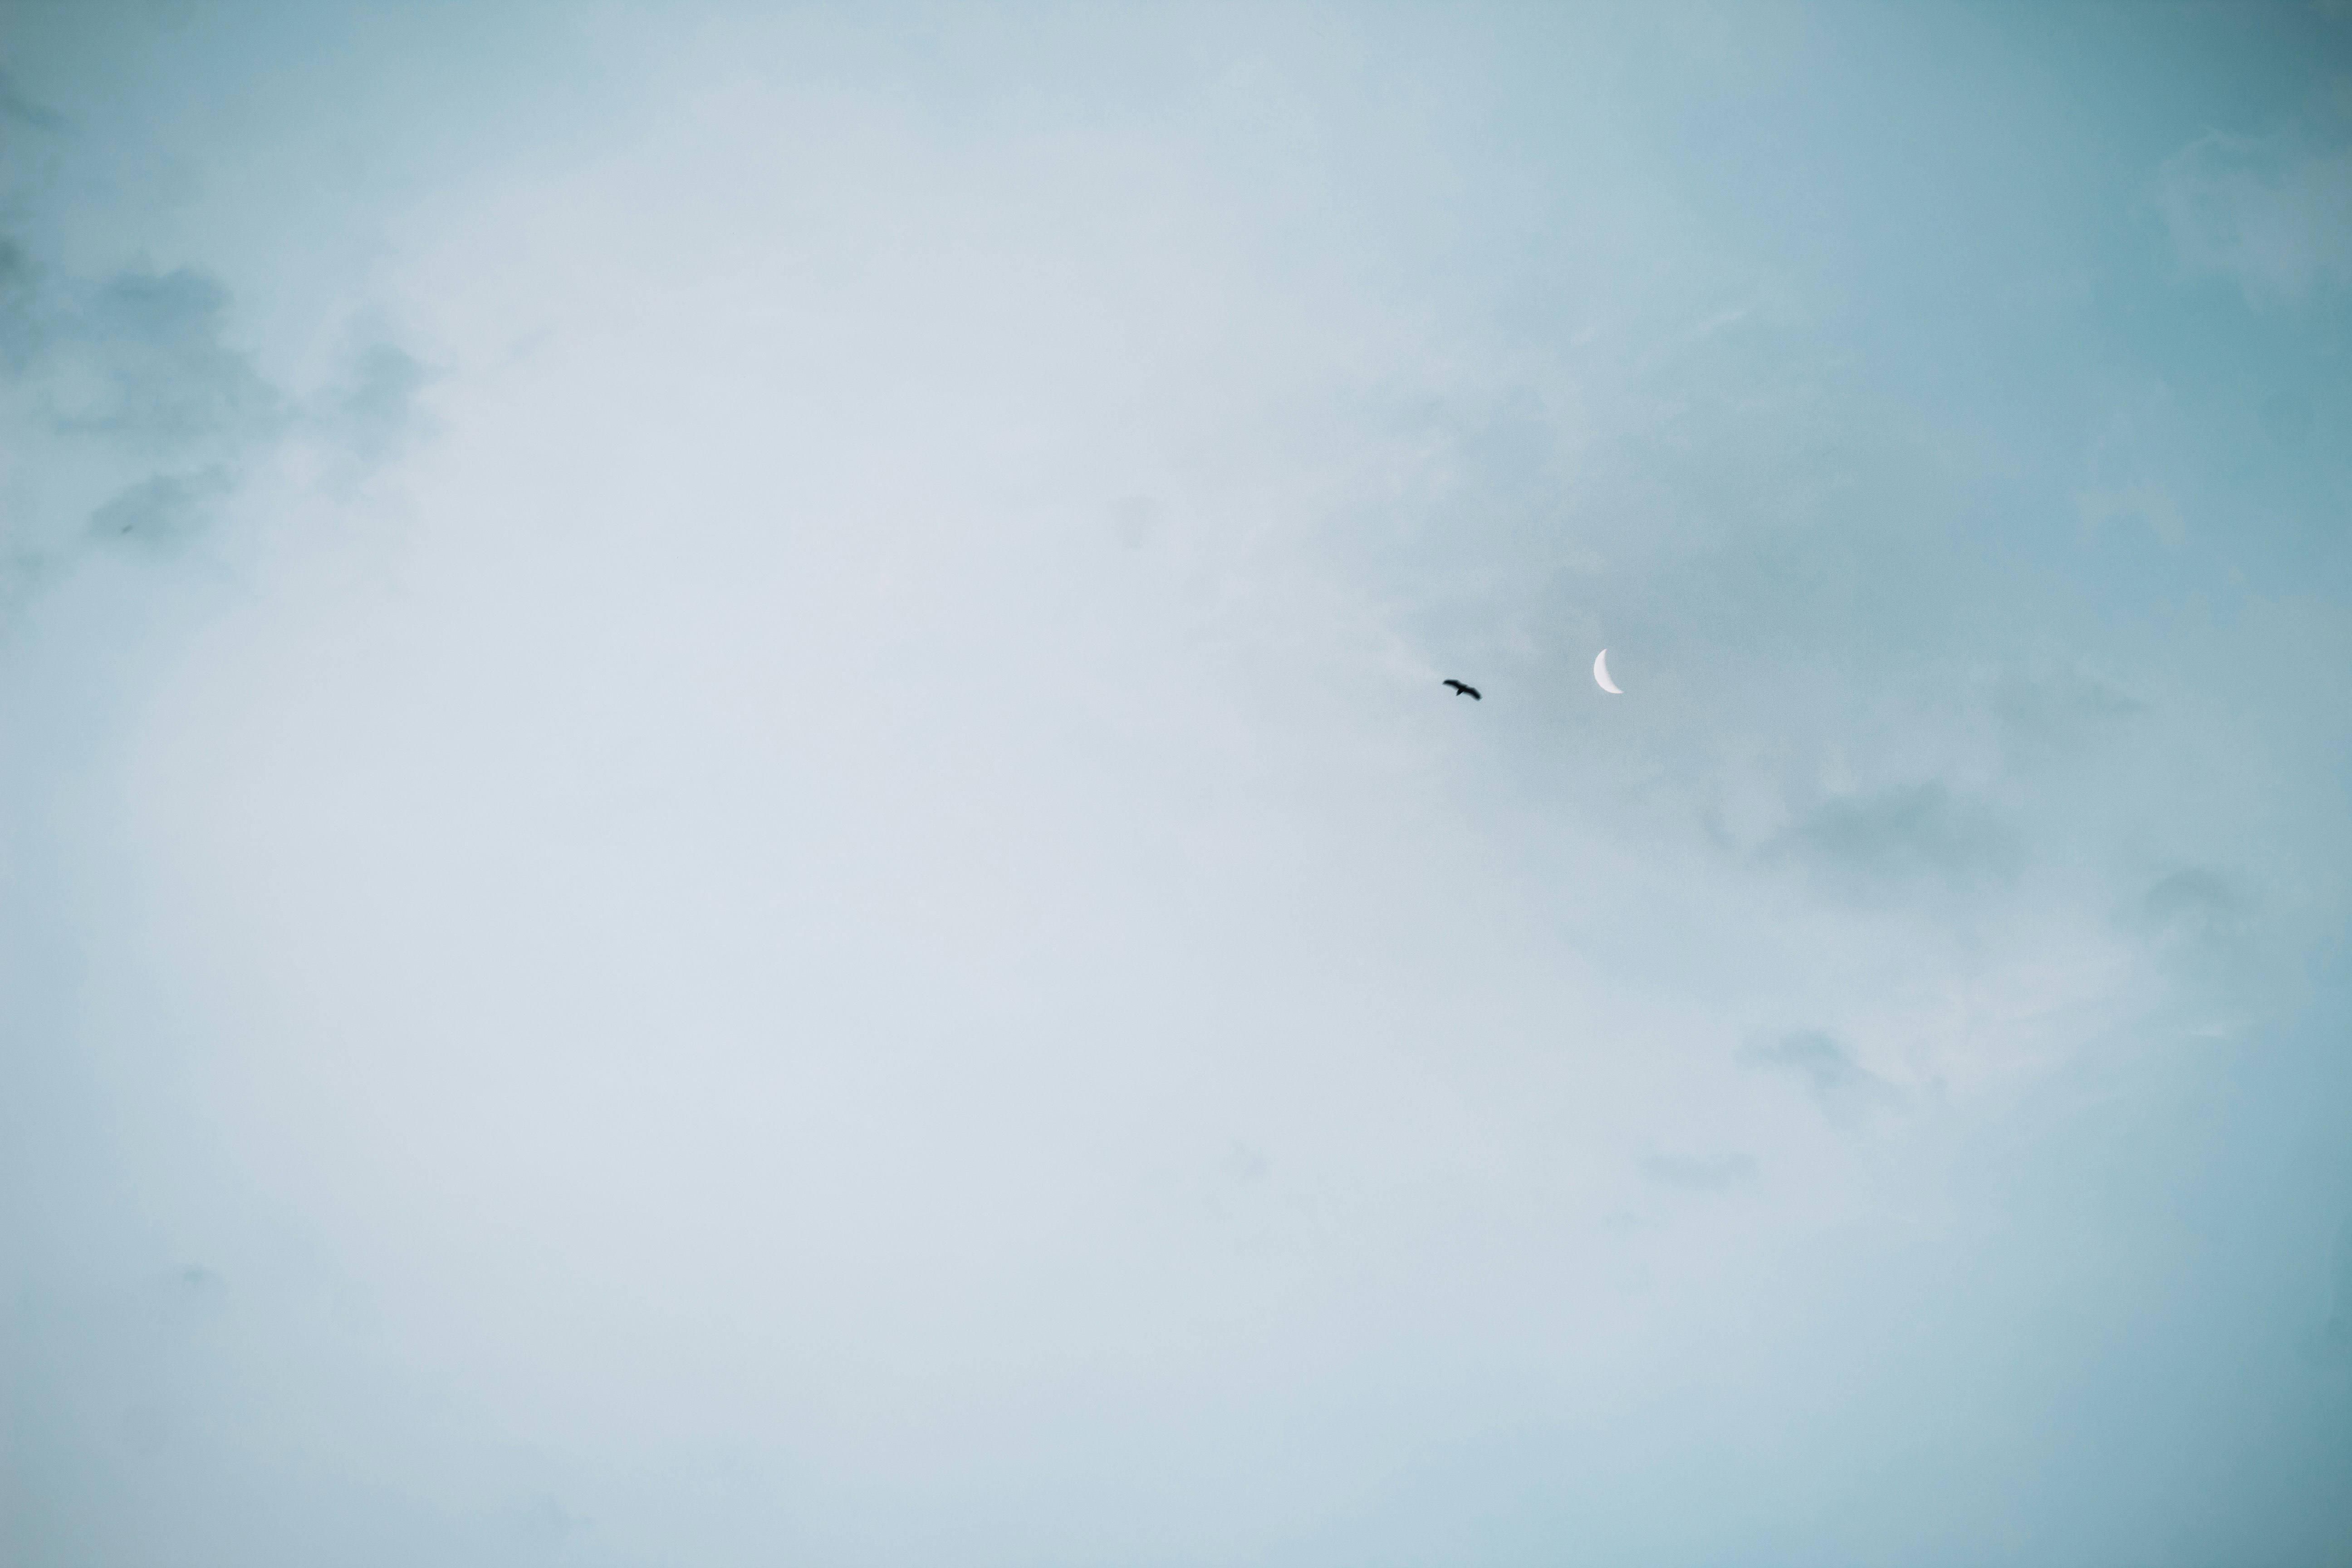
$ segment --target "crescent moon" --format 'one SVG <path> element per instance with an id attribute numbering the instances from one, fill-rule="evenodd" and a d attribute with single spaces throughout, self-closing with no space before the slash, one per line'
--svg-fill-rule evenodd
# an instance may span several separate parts
<path id="1" fill-rule="evenodd" d="M 1612 694 L 1622 695 L 1622 689 L 1612 681 L 1606 664 L 1606 651 L 1605 647 L 1596 658 L 1593 668 L 1593 675 L 1596 681 L 1603 690 Z"/>

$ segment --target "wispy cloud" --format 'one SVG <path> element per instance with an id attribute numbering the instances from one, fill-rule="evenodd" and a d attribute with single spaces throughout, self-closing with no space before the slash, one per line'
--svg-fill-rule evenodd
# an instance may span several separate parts
<path id="1" fill-rule="evenodd" d="M 1801 1030 L 1751 1043 L 1741 1050 L 1741 1059 L 1751 1067 L 1794 1075 L 1803 1080 L 1824 1110 L 1836 1118 L 1849 1118 L 1870 1108 L 1899 1104 L 1904 1097 L 1895 1085 L 1862 1066 L 1851 1047 L 1833 1035 L 1822 1030 Z"/>

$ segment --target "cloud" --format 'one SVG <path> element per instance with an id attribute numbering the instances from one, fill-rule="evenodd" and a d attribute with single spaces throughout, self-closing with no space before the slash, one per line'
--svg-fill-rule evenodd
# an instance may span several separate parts
<path id="1" fill-rule="evenodd" d="M 20 373 L 34 353 L 38 336 L 38 324 L 35 308 L 35 282 L 31 264 L 21 247 L 5 236 L 0 236 L 0 371 Z"/>
<path id="2" fill-rule="evenodd" d="M 2214 979 L 2235 968 L 2246 952 L 2245 928 L 2252 909 L 2247 893 L 2221 873 L 2206 868 L 2193 867 L 2165 877 L 2149 888 L 2128 921 L 2162 963 L 2185 973 Z"/>
<path id="3" fill-rule="evenodd" d="M 25 97 L 6 73 L 0 71 L 0 122 L 8 122 L 39 131 L 53 132 L 62 131 L 66 124 L 63 117 Z"/>
<path id="4" fill-rule="evenodd" d="M 225 340 L 230 299 L 225 287 L 207 275 L 184 266 L 164 274 L 135 268 L 115 275 L 82 309 L 66 345 L 82 375 L 59 377 L 50 393 L 61 402 L 55 417 L 65 431 L 103 437 L 138 452 L 179 451 L 204 445 L 235 446 L 273 435 L 286 423 L 285 401 L 242 352 Z"/>
<path id="5" fill-rule="evenodd" d="M 1717 79 L 1577 9 L 1235 22 L 1192 11 L 870 25 L 857 15 L 598 13 L 575 108 L 542 108 L 562 37 L 511 68 L 451 31 L 326 7 L 127 48 L 109 22 L 71 70 L 19 73 L 123 151 L 70 232 L 24 227 L 21 410 L 55 552 L 159 551 L 45 600 L 1 747 L 7 1093 L 0 1093 L 10 1296 L 99 1303 L 0 1348 L 26 1397 L 16 1562 L 1024 1560 L 1436 1557 L 1710 1561 L 1861 1556 L 2327 1559 L 2308 1491 L 2343 1446 L 2274 1340 L 2321 1332 L 2340 1194 L 2311 1163 L 2345 1098 L 2322 1051 L 2173 1049 L 2147 1026 L 2156 962 L 2121 921 L 2183 867 L 2263 893 L 2264 938 L 2342 929 L 2330 705 L 2240 671 L 2332 668 L 2341 594 L 2322 553 L 2288 604 L 2249 594 L 2221 530 L 2195 583 L 2153 574 L 2151 540 L 2066 526 L 2085 418 L 2149 318 L 2235 300 L 2168 290 L 2161 241 L 2116 255 L 2102 225 L 2197 128 L 2064 140 L 2105 89 L 2019 72 L 1992 122 L 1945 18 L 1893 59 L 1901 18 L 1769 79 L 1734 37 Z M 2281 386 L 2315 401 L 2309 466 L 2336 492 L 2333 383 L 2302 371 L 2177 387 L 2116 459 L 2192 500 L 2232 481 L 2179 429 Z M 218 550 L 239 567 L 179 636 L 121 633 Z M 1425 662 L 1494 680 L 1484 709 L 1389 676 Z M 334 535 L 378 489 L 414 494 L 415 527 Z M 335 317 L 368 289 L 433 337 L 392 341 Z M 1288 121 L 1203 103 L 1234 61 Z M 2232 918 L 2192 885 L 2155 901 L 2168 921 Z M 296 524 L 319 531 L 281 570 L 244 549 Z M 1643 680 L 1604 699 L 1586 673 L 1601 645 Z M 124 1292 L 200 1256 L 226 1283 Z M 2340 1036 L 2339 994 L 2278 1006 Z M 142 402 L 114 379 L 138 355 L 163 384 Z"/>
<path id="6" fill-rule="evenodd" d="M 2144 716 L 2146 705 L 2098 680 L 2072 670 L 2035 679 L 2018 675 L 1998 681 L 1990 697 L 2006 761 L 2011 767 L 2047 767 L 2077 759 L 2093 742 L 2115 733 L 2116 726 Z"/>
<path id="7" fill-rule="evenodd" d="M 154 550 L 181 544 L 195 536 L 212 519 L 220 503 L 233 489 L 233 482 L 226 469 L 215 466 L 192 474 L 159 475 L 131 486 L 91 513 L 89 531 L 101 540 L 129 542 Z"/>
<path id="8" fill-rule="evenodd" d="M 2239 137 L 2214 132 L 2202 136 L 2167 160 L 2159 175 L 2157 204 L 2182 263 L 2192 274 L 2232 278 L 2256 306 L 2298 306 L 2352 281 L 2352 149 L 2326 153 L 2305 151 L 2290 136 Z"/>
<path id="9" fill-rule="evenodd" d="M 13 240 L 0 236 L 0 401 L 17 437 L 16 459 L 0 480 L 6 488 L 0 551 L 15 563 L 10 588 L 22 592 L 32 575 L 58 565 L 86 541 L 126 541 L 150 546 L 185 542 L 215 519 L 253 460 L 284 437 L 289 403 L 230 337 L 231 296 L 218 281 L 196 268 L 125 268 L 92 286 L 60 277 Z"/>
<path id="10" fill-rule="evenodd" d="M 0 407 L 18 438 L 15 459 L 0 475 L 0 602 L 20 603 L 89 545 L 125 544 L 164 552 L 185 546 L 221 524 L 248 473 L 292 439 L 323 447 L 334 474 L 369 473 L 405 453 L 424 426 L 417 398 L 434 373 L 398 345 L 379 340 L 358 349 L 340 383 L 307 401 L 278 386 L 235 339 L 235 299 L 222 281 L 197 267 L 127 266 L 92 284 L 60 276 L 10 237 L 0 235 Z"/>
<path id="11" fill-rule="evenodd" d="M 2273 443 L 2287 450 L 2301 451 L 2310 445 L 2316 424 L 2315 412 L 2309 398 L 2294 392 L 2279 392 L 2267 397 L 2259 409 L 2258 419 L 2265 434 Z"/>
<path id="12" fill-rule="evenodd" d="M 2021 839 L 2000 812 L 1985 801 L 1959 795 L 1939 782 L 1893 786 L 1822 802 L 1801 816 L 1770 847 L 1773 854 L 1803 861 L 1851 888 L 1930 877 L 1956 884 L 2013 877 L 2024 859 Z"/>
<path id="13" fill-rule="evenodd" d="M 2352 1362 L 2352 1216 L 2347 1216 L 2338 1231 L 2333 1245 L 2331 1278 L 2332 1296 L 2329 1313 L 2321 1330 L 2320 1349 L 2324 1358 L 2336 1363 Z"/>
<path id="14" fill-rule="evenodd" d="M 1861 1066 L 1850 1047 L 1826 1031 L 1801 1029 L 1770 1041 L 1752 1043 L 1740 1053 L 1743 1060 L 1750 1066 L 1792 1073 L 1804 1079 L 1826 1111 L 1842 1118 L 1873 1106 L 1898 1103 L 1903 1096 L 1890 1082 Z"/>
<path id="15" fill-rule="evenodd" d="M 1757 1162 L 1748 1154 L 1701 1156 L 1654 1153 L 1643 1157 L 1638 1165 L 1644 1176 L 1661 1184 L 1690 1191 L 1721 1191 L 1753 1180 L 1758 1171 Z"/>
<path id="16" fill-rule="evenodd" d="M 2216 940 L 2227 934 L 2242 900 L 2223 877 L 2207 868 L 2191 868 L 2169 876 L 2155 885 L 2147 895 L 2144 909 L 2149 926 L 2158 932 L 2169 932 L 2198 941 Z"/>
<path id="17" fill-rule="evenodd" d="M 436 377 L 431 369 L 402 349 L 390 343 L 374 343 L 358 353 L 350 382 L 321 399 L 321 423 L 362 468 L 373 468 L 404 452 L 422 427 L 418 395 Z"/>
<path id="18" fill-rule="evenodd" d="M 534 1491 L 508 1499 L 495 1510 L 496 1520 L 503 1533 L 512 1542 L 531 1548 L 546 1548 L 559 1544 L 590 1528 L 588 1521 L 568 1510 L 560 1498 L 547 1491 Z"/>

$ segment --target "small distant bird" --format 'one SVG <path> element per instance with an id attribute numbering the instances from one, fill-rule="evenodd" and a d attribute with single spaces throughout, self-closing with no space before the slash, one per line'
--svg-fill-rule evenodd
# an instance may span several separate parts
<path id="1" fill-rule="evenodd" d="M 1466 695 L 1475 700 L 1483 700 L 1481 694 L 1477 689 L 1457 679 L 1448 679 L 1442 683 L 1451 689 L 1458 695 Z"/>

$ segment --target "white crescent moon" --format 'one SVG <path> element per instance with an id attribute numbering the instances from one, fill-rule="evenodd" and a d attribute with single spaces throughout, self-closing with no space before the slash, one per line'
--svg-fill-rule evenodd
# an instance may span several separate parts
<path id="1" fill-rule="evenodd" d="M 1612 681 L 1606 664 L 1606 651 L 1605 647 L 1596 658 L 1593 668 L 1594 679 L 1603 690 L 1612 694 L 1622 695 L 1622 690 Z"/>

